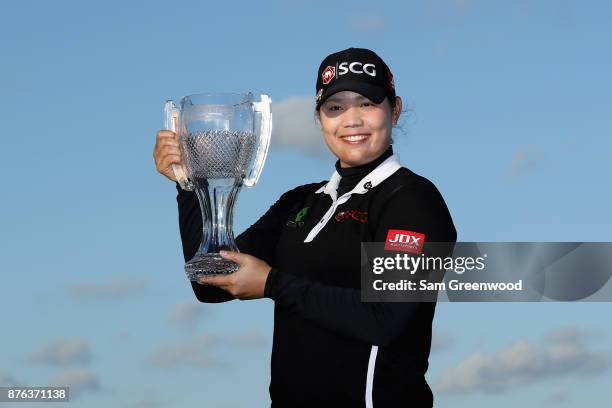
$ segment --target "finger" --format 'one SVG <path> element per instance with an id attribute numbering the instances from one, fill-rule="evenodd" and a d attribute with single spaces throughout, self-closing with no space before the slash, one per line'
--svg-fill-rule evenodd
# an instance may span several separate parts
<path id="1" fill-rule="evenodd" d="M 180 148 L 176 146 L 171 145 L 167 145 L 161 146 L 156 145 L 154 150 L 153 152 L 153 156 L 156 161 L 160 161 L 161 160 L 167 155 L 171 154 L 180 156 L 182 154 Z"/>
<path id="2" fill-rule="evenodd" d="M 167 146 L 163 146 L 158 150 L 158 154 L 161 156 L 172 154 L 180 155 L 181 153 L 180 148 L 176 146 L 170 145 L 165 145 Z"/>
<path id="3" fill-rule="evenodd" d="M 156 140 L 159 141 L 165 139 L 175 139 L 175 132 L 168 130 L 159 130 L 156 135 Z"/>
<path id="4" fill-rule="evenodd" d="M 158 170 L 164 170 L 170 167 L 171 164 L 181 164 L 181 157 L 178 155 L 168 155 L 163 157 L 160 161 L 158 166 Z"/>
<path id="5" fill-rule="evenodd" d="M 244 261 L 245 254 L 243 254 L 239 252 L 233 251 L 221 250 L 220 253 L 221 257 L 225 259 L 230 260 L 237 263 L 241 266 Z"/>
<path id="6" fill-rule="evenodd" d="M 168 155 L 163 158 L 160 162 L 159 166 L 158 167 L 162 170 L 164 170 L 170 168 L 172 164 L 175 164 L 180 165 L 181 163 L 180 156 L 174 155 Z"/>
<path id="7" fill-rule="evenodd" d="M 168 146 L 174 146 L 178 147 L 179 146 L 179 142 L 177 140 L 168 138 L 164 138 L 160 140 L 155 144 L 159 147 Z"/>
<path id="8" fill-rule="evenodd" d="M 229 276 L 225 275 L 207 275 L 199 277 L 198 282 L 201 283 L 217 286 L 221 287 L 225 287 L 230 285 L 229 279 L 230 280 L 231 279 Z"/>

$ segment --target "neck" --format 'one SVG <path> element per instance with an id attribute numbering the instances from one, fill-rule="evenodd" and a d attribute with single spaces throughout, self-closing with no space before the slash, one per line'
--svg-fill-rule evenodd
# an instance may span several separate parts
<path id="1" fill-rule="evenodd" d="M 369 173 L 388 158 L 392 156 L 393 154 L 392 146 L 389 146 L 387 150 L 371 162 L 357 166 L 351 167 L 342 167 L 339 160 L 335 163 L 336 170 L 341 177 L 338 187 L 337 192 L 339 196 L 353 189 L 355 185 Z"/>
<path id="2" fill-rule="evenodd" d="M 380 164 L 385 160 L 393 155 L 393 150 L 390 144 L 389 147 L 379 156 L 373 160 L 367 163 L 356 166 L 349 167 L 345 165 L 339 160 L 336 162 L 335 167 L 339 174 L 343 177 L 350 174 L 361 173 L 367 170 L 366 174 L 368 173 Z"/>

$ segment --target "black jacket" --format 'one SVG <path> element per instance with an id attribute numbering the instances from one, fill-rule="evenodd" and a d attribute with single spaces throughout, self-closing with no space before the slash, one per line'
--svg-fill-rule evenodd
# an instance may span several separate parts
<path id="1" fill-rule="evenodd" d="M 432 407 L 433 396 L 425 380 L 431 341 L 431 326 L 436 303 L 361 303 L 360 242 L 384 242 L 390 229 L 424 233 L 426 242 L 456 242 L 456 233 L 450 214 L 440 193 L 430 181 L 401 166 L 396 155 L 389 157 L 341 198 L 335 195 L 340 177 L 336 171 L 329 181 L 300 186 L 285 193 L 258 221 L 237 237 L 236 242 L 241 251 L 264 260 L 273 267 L 266 282 L 265 296 L 275 300 L 274 327 L 270 392 L 273 408 L 324 407 Z M 198 202 L 194 193 L 179 190 L 178 198 L 180 228 L 185 260 L 190 260 L 200 244 L 202 223 Z M 219 288 L 192 283 L 196 298 L 203 302 L 222 302 L 234 298 Z"/>

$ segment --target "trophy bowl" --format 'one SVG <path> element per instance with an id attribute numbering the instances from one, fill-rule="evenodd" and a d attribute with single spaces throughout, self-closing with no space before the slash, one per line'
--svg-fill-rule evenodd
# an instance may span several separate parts
<path id="1" fill-rule="evenodd" d="M 238 251 L 232 229 L 234 203 L 242 186 L 252 187 L 257 183 L 266 158 L 271 136 L 272 119 L 269 96 L 261 94 L 261 101 L 253 102 L 253 94 L 249 92 L 244 94 L 214 93 L 189 95 L 182 98 L 178 105 L 172 100 L 167 101 L 165 107 L 165 127 L 177 134 L 183 159 L 183 165 L 172 165 L 178 182 L 184 190 L 195 191 L 199 201 L 203 223 L 202 240 L 197 253 L 184 265 L 188 280 L 195 281 L 202 275 L 234 273 L 239 267 L 236 263 L 222 258 L 219 253 L 221 249 Z"/>

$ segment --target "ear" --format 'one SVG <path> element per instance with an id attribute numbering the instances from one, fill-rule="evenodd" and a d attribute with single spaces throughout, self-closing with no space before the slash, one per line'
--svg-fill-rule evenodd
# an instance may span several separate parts
<path id="1" fill-rule="evenodd" d="M 320 130 L 322 129 L 320 117 L 320 110 L 315 109 L 314 114 L 314 118 L 315 124 Z"/>
<path id="2" fill-rule="evenodd" d="M 392 121 L 394 125 L 396 125 L 398 121 L 402 111 L 402 101 L 401 97 L 397 96 L 396 95 L 395 101 L 396 101 L 394 109 L 392 115 Z"/>

